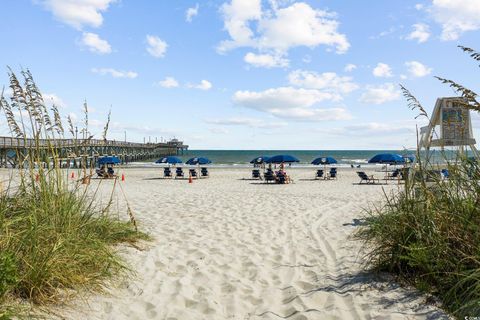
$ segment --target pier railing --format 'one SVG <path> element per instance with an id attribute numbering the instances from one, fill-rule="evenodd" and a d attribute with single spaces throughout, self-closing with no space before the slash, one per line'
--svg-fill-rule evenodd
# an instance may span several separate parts
<path id="1" fill-rule="evenodd" d="M 180 141 L 171 141 L 159 143 L 141 143 L 112 140 L 90 139 L 60 139 L 46 140 L 40 139 L 37 144 L 35 140 L 28 138 L 0 137 L 0 148 L 30 148 L 38 146 L 43 147 L 52 147 L 59 148 L 85 146 L 83 145 L 94 146 L 98 146 L 136 148 L 145 148 L 149 149 L 164 148 L 169 148 L 174 147 L 184 149 L 189 148 Z"/>

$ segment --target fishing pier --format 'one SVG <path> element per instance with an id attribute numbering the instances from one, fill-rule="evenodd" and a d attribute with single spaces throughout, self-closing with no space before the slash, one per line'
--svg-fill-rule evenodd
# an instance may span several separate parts
<path id="1" fill-rule="evenodd" d="M 111 140 L 89 139 L 65 139 L 39 140 L 9 137 L 0 137 L 0 167 L 18 167 L 18 154 L 27 154 L 29 149 L 36 148 L 53 151 L 57 154 L 59 165 L 61 167 L 81 167 L 82 162 L 86 161 L 88 166 L 96 163 L 98 158 L 104 156 L 116 156 L 120 159 L 122 164 L 138 161 L 145 161 L 171 155 L 181 155 L 189 147 L 177 139 L 173 139 L 165 142 L 157 143 L 140 143 Z"/>

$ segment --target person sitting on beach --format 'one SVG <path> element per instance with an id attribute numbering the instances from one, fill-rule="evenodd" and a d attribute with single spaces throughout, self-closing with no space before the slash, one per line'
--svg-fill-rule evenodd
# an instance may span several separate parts
<path id="1" fill-rule="evenodd" d="M 96 170 L 98 176 L 101 177 L 105 177 L 106 175 L 105 169 L 105 165 L 102 165 L 98 170 L 97 168 L 97 172 Z"/>

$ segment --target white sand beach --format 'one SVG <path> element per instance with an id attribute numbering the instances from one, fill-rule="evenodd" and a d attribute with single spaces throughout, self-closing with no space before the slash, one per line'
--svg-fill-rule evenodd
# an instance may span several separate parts
<path id="1" fill-rule="evenodd" d="M 387 186 L 355 185 L 359 181 L 354 169 L 339 169 L 339 178 L 335 181 L 313 181 L 314 169 L 291 169 L 287 170 L 296 183 L 288 185 L 267 185 L 259 181 L 241 180 L 250 176 L 250 169 L 220 169 L 212 168 L 210 179 L 196 180 L 190 185 L 187 180 L 160 180 L 162 169 L 122 169 L 126 179 L 122 184 L 141 228 L 154 238 L 142 251 L 132 248 L 123 248 L 123 255 L 137 275 L 102 295 L 90 296 L 87 302 L 79 301 L 64 311 L 66 319 L 186 319 L 430 319 L 447 318 L 442 311 L 427 303 L 427 298 L 412 289 L 406 289 L 391 281 L 382 281 L 362 269 L 361 243 L 350 238 L 361 222 L 362 211 L 368 204 L 382 199 L 382 186 L 388 192 L 397 188 L 394 182 Z M 102 182 L 101 191 L 108 193 L 113 183 L 111 180 Z M 119 195 L 119 207 L 126 216 L 124 204 Z M 375 173 L 379 178 L 383 173 Z"/>

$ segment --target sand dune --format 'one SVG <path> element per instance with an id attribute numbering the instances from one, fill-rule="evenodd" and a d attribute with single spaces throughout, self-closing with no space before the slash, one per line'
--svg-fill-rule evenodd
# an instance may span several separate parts
<path id="1" fill-rule="evenodd" d="M 91 297 L 88 302 L 78 302 L 73 309 L 68 309 L 66 317 L 76 319 L 287 319 L 386 319 L 441 318 L 446 316 L 436 307 L 425 305 L 426 298 L 414 290 L 402 288 L 393 282 L 381 281 L 369 274 L 362 272 L 361 244 L 349 238 L 358 225 L 362 210 L 369 202 L 381 200 L 381 186 L 361 186 L 351 184 L 358 181 L 355 172 L 348 169 L 340 170 L 338 181 L 312 181 L 313 169 L 290 169 L 295 185 L 265 185 L 248 179 L 248 169 L 212 169 L 211 178 L 194 182 L 154 179 L 160 176 L 160 169 L 126 169 L 123 186 L 141 227 L 155 238 L 146 250 L 124 249 L 124 255 L 137 274 L 134 279 L 125 280 L 120 287 L 112 289 L 110 294 Z M 102 184 L 102 190 L 108 193 L 109 182 Z M 388 185 L 385 190 L 394 190 L 396 186 Z M 118 207 L 124 207 L 123 201 L 119 198 Z"/>

